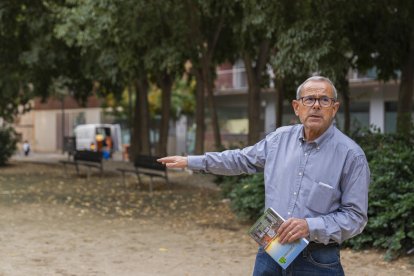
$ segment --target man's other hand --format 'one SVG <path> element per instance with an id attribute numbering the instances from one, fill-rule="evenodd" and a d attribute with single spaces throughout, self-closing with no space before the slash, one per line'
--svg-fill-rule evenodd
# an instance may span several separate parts
<path id="1" fill-rule="evenodd" d="M 278 230 L 279 240 L 280 244 L 288 243 L 292 242 L 300 238 L 305 238 L 309 236 L 309 228 L 306 219 L 291 218 L 282 223 L 282 224 Z"/>
<path id="2" fill-rule="evenodd" d="M 188 163 L 187 161 L 187 157 L 179 156 L 167 156 L 156 160 L 159 162 L 166 165 L 167 168 L 186 168 Z"/>

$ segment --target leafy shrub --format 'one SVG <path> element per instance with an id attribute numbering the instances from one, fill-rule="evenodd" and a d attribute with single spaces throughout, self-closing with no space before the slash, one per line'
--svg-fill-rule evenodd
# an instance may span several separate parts
<path id="1" fill-rule="evenodd" d="M 241 220 L 252 220 L 258 218 L 263 211 L 264 207 L 264 178 L 262 172 L 261 174 L 236 176 L 220 176 L 217 180 L 221 185 L 223 195 L 231 200 L 231 208 Z"/>
<path id="2" fill-rule="evenodd" d="M 216 175 L 215 181 L 214 182 L 220 186 L 221 190 L 221 192 L 224 198 L 230 198 L 230 194 L 237 184 L 238 185 L 241 181 L 241 180 L 249 176 L 245 175 L 231 176 L 217 175 Z"/>
<path id="3" fill-rule="evenodd" d="M 386 259 L 392 259 L 396 257 L 400 254 L 408 251 L 414 248 L 414 176 L 414 141 L 410 141 L 410 137 L 401 137 L 397 135 L 386 135 L 375 133 L 366 133 L 364 136 L 355 138 L 364 150 L 367 156 L 369 162 L 371 173 L 371 182 L 369 192 L 369 205 L 368 214 L 369 218 L 367 226 L 362 234 L 348 241 L 348 244 L 355 248 L 369 247 L 371 246 L 386 249 Z"/>
<path id="4" fill-rule="evenodd" d="M 3 166 L 16 150 L 17 140 L 15 132 L 12 128 L 6 127 L 7 128 L 2 127 L 4 128 L 0 128 L 0 166 Z"/>

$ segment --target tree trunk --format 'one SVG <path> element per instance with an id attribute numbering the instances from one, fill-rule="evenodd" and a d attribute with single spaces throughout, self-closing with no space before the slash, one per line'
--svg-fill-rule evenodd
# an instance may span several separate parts
<path id="1" fill-rule="evenodd" d="M 275 128 L 278 128 L 282 126 L 283 122 L 283 110 L 284 106 L 283 104 L 284 100 L 285 88 L 284 79 L 280 77 L 276 77 L 276 91 L 277 95 L 276 112 L 276 123 Z"/>
<path id="2" fill-rule="evenodd" d="M 204 83 L 201 70 L 197 68 L 193 68 L 193 73 L 196 79 L 196 133 L 195 150 L 195 154 L 204 154 L 204 140 L 205 128 L 205 124 L 204 119 L 205 121 L 204 98 Z"/>
<path id="3" fill-rule="evenodd" d="M 203 64 L 204 85 L 205 85 L 207 91 L 209 108 L 210 112 L 212 126 L 214 138 L 215 148 L 215 149 L 219 151 L 224 149 L 221 142 L 221 138 L 219 125 L 217 113 L 214 96 L 213 91 L 214 85 L 211 72 L 211 69 L 209 65 L 208 61 L 204 61 Z"/>
<path id="4" fill-rule="evenodd" d="M 138 93 L 135 81 L 134 80 L 134 85 L 135 99 L 133 113 L 133 118 L 131 122 L 131 130 L 132 130 L 131 134 L 130 147 L 128 153 L 130 162 L 131 161 L 133 161 L 135 156 L 138 155 L 141 149 L 140 140 L 142 126 L 141 128 L 141 121 L 139 120 L 140 116 L 139 111 L 140 101 L 138 95 Z"/>
<path id="5" fill-rule="evenodd" d="M 253 66 L 253 62 L 249 53 L 245 52 L 243 55 L 243 59 L 245 64 L 247 79 L 249 88 L 248 89 L 248 119 L 249 123 L 248 144 L 251 145 L 257 142 L 260 138 L 260 133 L 263 127 L 260 121 L 260 116 L 262 112 L 260 103 L 261 97 L 261 75 L 265 68 L 266 64 L 269 54 L 269 41 L 265 40 L 261 42 L 257 55 L 257 59 L 255 61 L 255 66 Z"/>
<path id="6" fill-rule="evenodd" d="M 196 50 L 195 54 L 192 59 L 193 65 L 201 63 L 201 68 L 196 68 L 192 70 L 196 78 L 197 84 L 196 123 L 197 127 L 196 132 L 196 140 L 195 151 L 198 155 L 204 153 L 204 141 L 205 123 L 204 98 L 207 92 L 209 107 L 211 114 L 212 125 L 214 136 L 215 145 L 217 149 L 221 148 L 221 139 L 214 99 L 213 94 L 213 84 L 211 79 L 210 68 L 218 41 L 224 25 L 225 19 L 228 15 L 223 10 L 218 19 L 213 22 L 209 28 L 214 31 L 208 34 L 201 31 L 202 19 L 202 12 L 200 9 L 200 5 L 193 1 L 187 0 L 186 2 L 188 14 L 188 24 L 190 31 L 187 40 L 191 48 Z"/>
<path id="7" fill-rule="evenodd" d="M 134 90 L 134 85 L 132 82 L 129 86 L 128 84 L 128 127 L 131 134 L 133 133 L 133 122 L 134 114 L 132 98 L 132 94 Z"/>
<path id="8" fill-rule="evenodd" d="M 414 84 L 413 86 L 414 78 L 414 31 L 412 31 L 411 36 L 410 46 L 409 50 L 408 57 L 405 61 L 405 63 L 402 68 L 401 75 L 401 79 L 398 99 L 397 116 L 397 131 L 407 137 L 410 135 L 411 127 L 411 115 L 413 107 L 413 102 Z"/>
<path id="9" fill-rule="evenodd" d="M 172 76 L 165 71 L 158 81 L 158 84 L 162 91 L 162 103 L 161 120 L 159 132 L 159 139 L 156 151 L 156 155 L 161 156 L 167 156 L 167 149 L 169 129 L 170 116 L 171 102 L 171 94 L 173 82 Z"/>
<path id="10" fill-rule="evenodd" d="M 339 87 L 338 87 L 341 92 L 342 99 L 342 103 L 344 114 L 344 125 L 343 132 L 349 134 L 350 132 L 350 125 L 351 121 L 350 116 L 350 100 L 349 83 L 348 79 L 346 77 L 346 73 L 344 73 L 344 75 L 340 77 L 339 83 Z M 346 70 L 343 71 L 346 72 Z"/>
<path id="11" fill-rule="evenodd" d="M 252 145 L 258 141 L 260 137 L 260 101 L 261 97 L 260 84 L 260 76 L 256 73 L 254 67 L 253 69 L 252 61 L 249 54 L 245 53 L 244 56 L 244 61 L 245 65 L 248 84 L 248 120 L 249 124 L 248 131 L 248 145 Z"/>
<path id="12" fill-rule="evenodd" d="M 138 154 L 145 154 L 150 155 L 151 153 L 150 147 L 149 130 L 149 121 L 148 98 L 147 96 L 148 92 L 148 83 L 146 78 L 140 78 L 135 81 L 135 86 L 137 95 L 135 102 L 135 116 L 133 128 L 133 133 L 131 141 L 131 154 L 134 156 Z"/>

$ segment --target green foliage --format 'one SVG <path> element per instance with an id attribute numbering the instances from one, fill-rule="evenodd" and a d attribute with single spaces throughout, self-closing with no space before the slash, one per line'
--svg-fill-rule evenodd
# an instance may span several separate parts
<path id="1" fill-rule="evenodd" d="M 262 173 L 248 176 L 244 175 L 238 176 L 221 176 L 218 180 L 221 184 L 223 195 L 231 200 L 231 207 L 240 219 L 247 220 L 254 220 L 263 212 L 265 199 L 264 196 L 264 177 Z"/>
<path id="2" fill-rule="evenodd" d="M 414 248 L 414 171 L 412 165 L 414 162 L 414 148 L 413 133 L 409 139 L 396 135 L 387 135 L 369 132 L 361 136 L 355 138 L 363 148 L 369 161 L 372 179 L 370 187 L 369 198 L 369 207 L 368 212 L 369 220 L 364 232 L 360 235 L 350 240 L 348 244 L 355 248 L 360 248 L 373 246 L 379 248 L 386 249 L 386 259 L 392 259 Z"/>
<path id="3" fill-rule="evenodd" d="M 173 117 L 177 118 L 182 114 L 190 115 L 194 114 L 195 110 L 195 81 L 192 79 L 180 78 L 182 79 L 177 79 L 173 87 L 172 102 L 172 109 L 174 113 Z"/>
<path id="4" fill-rule="evenodd" d="M 19 61 L 21 53 L 26 50 L 27 44 L 19 43 L 23 38 L 29 35 L 23 31 L 26 29 L 24 20 L 27 16 L 27 9 L 24 4 L 8 3 L 13 1 L 4 0 L 0 6 L 0 118 L 8 122 L 12 122 L 14 118 L 18 113 L 30 110 L 30 104 L 29 104 L 31 88 L 27 82 L 27 73 L 26 69 Z"/>
<path id="5" fill-rule="evenodd" d="M 9 127 L 1 127 L 0 130 L 0 166 L 4 166 L 7 161 L 12 155 L 16 150 L 16 148 L 17 140 L 15 130 Z"/>
<path id="6" fill-rule="evenodd" d="M 186 74 L 183 78 L 176 78 L 172 88 L 171 104 L 170 111 L 170 115 L 172 119 L 178 119 L 182 114 L 189 115 L 193 115 L 195 111 L 195 81 L 190 79 L 189 80 Z M 161 113 L 162 109 L 162 92 L 156 85 L 151 85 L 148 97 L 151 116 L 154 116 Z"/>

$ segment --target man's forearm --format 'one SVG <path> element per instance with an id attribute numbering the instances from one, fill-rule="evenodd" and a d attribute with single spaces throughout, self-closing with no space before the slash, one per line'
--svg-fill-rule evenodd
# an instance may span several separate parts
<path id="1" fill-rule="evenodd" d="M 310 240 L 314 241 L 319 242 L 326 244 L 332 241 L 337 241 L 335 242 L 341 243 L 346 240 L 351 238 L 356 235 L 360 234 L 364 228 L 367 222 L 367 216 L 361 213 L 357 213 L 352 211 L 339 211 L 327 215 L 313 218 L 307 218 L 308 226 L 309 224 Z"/>

